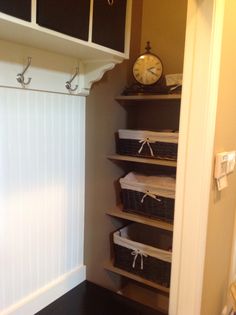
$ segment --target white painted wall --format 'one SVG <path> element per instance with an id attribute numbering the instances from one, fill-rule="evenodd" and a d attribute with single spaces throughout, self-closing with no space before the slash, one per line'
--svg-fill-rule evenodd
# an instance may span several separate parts
<path id="1" fill-rule="evenodd" d="M 5 88 L 0 88 L 0 314 L 33 314 L 41 308 L 77 284 L 85 278 L 85 269 L 83 265 L 84 185 L 84 161 L 85 97 L 77 97 L 73 96 Z"/>

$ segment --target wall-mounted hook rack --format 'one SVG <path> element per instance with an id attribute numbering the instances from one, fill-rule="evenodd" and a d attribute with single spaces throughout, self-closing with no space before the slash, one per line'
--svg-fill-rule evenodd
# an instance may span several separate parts
<path id="1" fill-rule="evenodd" d="M 78 86 L 79 85 L 75 85 L 75 86 L 76 87 L 72 88 L 71 84 L 76 77 L 79 73 L 79 69 L 77 66 L 75 74 L 73 76 L 70 80 L 65 83 L 65 86 L 66 88 L 69 92 L 73 92 L 77 90 Z"/>
<path id="2" fill-rule="evenodd" d="M 16 88 L 22 88 L 28 90 L 40 91 L 65 94 L 75 96 L 86 96 L 90 93 L 92 85 L 103 77 L 104 73 L 114 68 L 114 66 L 122 61 L 122 58 L 118 59 L 92 60 L 80 61 L 76 58 L 53 53 L 28 47 L 27 50 L 24 49 L 16 43 L 9 42 L 3 43 L 1 43 L 1 50 L 0 67 L 2 75 L 0 75 L 0 86 Z M 76 86 L 77 88 L 74 92 L 69 90 L 65 87 L 66 81 L 68 81 L 67 86 L 74 90 Z M 9 50 L 12 53 L 9 55 Z M 19 62 L 21 59 L 23 62 Z"/>
<path id="3" fill-rule="evenodd" d="M 30 84 L 32 78 L 28 78 L 28 79 L 26 82 L 24 76 L 25 73 L 28 69 L 31 64 L 31 62 L 32 58 L 30 57 L 28 57 L 28 63 L 26 67 L 25 68 L 22 73 L 17 74 L 16 80 L 23 86 L 29 85 L 29 82 Z"/>

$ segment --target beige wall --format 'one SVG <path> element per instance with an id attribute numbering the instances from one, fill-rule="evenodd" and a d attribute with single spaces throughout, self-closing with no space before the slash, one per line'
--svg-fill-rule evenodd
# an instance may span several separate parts
<path id="1" fill-rule="evenodd" d="M 119 221 L 108 217 L 104 214 L 107 208 L 114 206 L 115 196 L 113 184 L 114 178 L 118 178 L 123 172 L 121 168 L 112 162 L 106 160 L 106 153 L 114 152 L 114 141 L 113 134 L 119 128 L 125 126 L 125 110 L 114 101 L 114 96 L 120 93 L 128 81 L 132 80 L 130 73 L 132 63 L 125 62 L 106 74 L 104 78 L 93 87 L 91 94 L 88 98 L 86 120 L 87 125 L 86 174 L 86 211 L 85 234 L 85 263 L 87 267 L 87 279 L 113 289 L 119 279 L 103 270 L 102 264 L 110 255 L 110 246 L 108 238 L 109 233 L 119 226 Z M 228 284 L 228 274 L 230 263 L 231 249 L 234 221 L 234 214 L 236 207 L 236 173 L 229 176 L 229 187 L 220 193 L 217 192 L 213 181 L 210 198 L 208 231 L 207 240 L 202 309 L 201 315 L 217 315 L 221 312 Z M 187 0 L 176 1 L 144 0 L 142 13 L 142 0 L 134 0 L 134 4 L 133 39 L 131 46 L 131 62 L 135 59 L 138 54 L 143 51 L 147 40 L 151 40 L 152 51 L 160 56 L 164 64 L 165 73 L 182 72 L 183 61 L 186 8 Z M 235 0 L 226 0 L 226 18 L 224 28 L 222 64 L 215 141 L 215 152 L 236 149 L 236 126 L 235 122 L 236 112 L 236 96 L 233 76 L 236 71 L 236 65 L 234 61 L 236 54 L 236 45 L 234 45 L 235 28 L 233 14 L 236 15 L 236 5 Z M 141 47 L 139 40 L 141 32 Z"/>
<path id="2" fill-rule="evenodd" d="M 152 52 L 158 55 L 162 60 L 164 67 L 164 74 L 175 73 L 182 73 L 183 65 L 184 46 L 187 8 L 187 0 L 180 0 L 176 1 L 170 0 L 144 0 L 143 5 L 142 30 L 141 39 L 141 48 L 140 52 L 144 52 L 147 40 L 151 42 Z"/>
<path id="3" fill-rule="evenodd" d="M 87 99 L 86 110 L 86 183 L 85 228 L 85 263 L 87 267 L 87 279 L 93 282 L 112 289 L 118 288 L 119 281 L 119 277 L 105 271 L 103 267 L 103 263 L 110 258 L 110 242 L 109 235 L 121 225 L 121 221 L 110 217 L 105 214 L 106 210 L 114 207 L 116 203 L 114 181 L 124 174 L 123 169 L 113 162 L 107 160 L 106 154 L 110 154 L 115 152 L 115 141 L 114 133 L 120 128 L 124 128 L 126 123 L 126 116 L 125 109 L 114 100 L 115 96 L 119 95 L 127 84 L 129 73 L 129 62 L 126 61 L 121 64 L 116 66 L 113 70 L 106 73 L 102 80 L 94 85 L 90 95 Z M 131 61 L 139 51 L 141 26 L 142 0 L 135 0 L 133 3 L 132 33 L 131 44 Z"/>
<path id="4" fill-rule="evenodd" d="M 216 315 L 221 314 L 222 308 L 225 302 L 225 298 L 228 287 L 228 274 L 230 266 L 232 237 L 233 237 L 234 219 L 236 207 L 236 172 L 228 176 L 229 187 L 221 192 L 217 192 L 216 187 L 214 182 L 212 182 L 212 188 L 210 197 L 208 227 L 206 253 L 205 270 L 202 305 L 202 315 Z M 235 21 L 236 11 L 236 4 L 235 0 L 226 0 L 226 6 L 223 39 L 223 44 L 220 79 L 219 95 L 216 128 L 214 153 L 236 149 L 236 100 L 234 75 L 236 72 L 236 65 L 235 61 L 236 51 L 236 45 L 235 41 L 236 33 Z"/>
<path id="5" fill-rule="evenodd" d="M 106 159 L 106 154 L 115 153 L 114 134 L 119 128 L 125 127 L 126 123 L 126 114 L 125 109 L 114 100 L 115 96 L 120 94 L 126 85 L 133 82 L 132 71 L 131 72 L 133 62 L 143 49 L 141 49 L 141 31 L 144 41 L 150 40 L 153 47 L 153 51 L 159 54 L 163 61 L 165 67 L 169 73 L 182 72 L 185 28 L 186 12 L 186 6 L 187 0 L 178 1 L 178 7 L 175 1 L 144 0 L 133 0 L 133 6 L 130 62 L 127 61 L 115 67 L 112 71 L 108 72 L 100 82 L 95 84 L 92 89 L 91 94 L 87 99 L 86 120 L 86 198 L 85 225 L 85 263 L 87 267 L 87 279 L 104 286 L 113 289 L 117 289 L 119 282 L 119 277 L 105 271 L 103 267 L 103 262 L 110 258 L 110 246 L 109 235 L 120 226 L 121 222 L 118 220 L 105 215 L 105 211 L 115 205 L 116 201 L 114 186 L 114 180 L 120 177 L 124 171 L 119 165 Z M 163 24 L 161 18 L 155 18 L 159 16 L 166 19 L 166 25 Z M 160 40 L 156 41 L 157 33 Z M 149 15 L 152 22 L 150 25 Z M 153 30 L 153 23 L 155 26 Z"/>
<path id="6" fill-rule="evenodd" d="M 113 182 L 123 174 L 123 169 L 113 162 L 107 161 L 106 154 L 115 152 L 114 139 L 114 133 L 119 128 L 125 127 L 126 123 L 126 116 L 125 109 L 114 100 L 115 96 L 121 93 L 126 84 L 130 84 L 133 80 L 131 71 L 133 62 L 142 50 L 140 45 L 141 41 L 141 33 L 144 42 L 150 40 L 153 47 L 153 52 L 160 53 L 166 69 L 171 73 L 178 72 L 182 72 L 184 44 L 186 9 L 186 4 L 187 0 L 178 1 L 178 10 L 176 5 L 173 1 L 145 0 L 133 0 L 133 6 L 130 61 L 125 62 L 106 74 L 103 79 L 92 88 L 91 94 L 87 99 L 86 122 L 86 199 L 85 226 L 85 263 L 87 267 L 87 279 L 94 282 L 110 288 L 115 289 L 119 282 L 119 278 L 107 272 L 103 269 L 103 262 L 110 258 L 110 243 L 108 237 L 120 224 L 119 220 L 113 219 L 105 215 L 105 211 L 115 205 L 116 201 Z M 156 41 L 157 33 L 159 38 L 157 43 Z M 167 24 L 163 24 L 164 17 Z"/>
<path id="7" fill-rule="evenodd" d="M 113 71 L 106 74 L 102 80 L 93 87 L 91 94 L 87 99 L 86 110 L 86 175 L 85 224 L 85 264 L 87 267 L 87 279 L 95 283 L 111 288 L 116 287 L 117 279 L 105 271 L 103 267 L 103 263 L 110 258 L 110 248 L 109 235 L 120 226 L 118 222 L 105 215 L 106 210 L 115 206 L 115 195 L 113 183 L 115 178 L 119 178 L 123 173 L 118 166 L 106 159 L 106 154 L 113 153 L 115 149 L 114 142 L 114 132 L 119 128 L 125 126 L 125 116 L 124 109 L 114 101 L 114 96 L 119 95 L 126 81 L 127 64 L 118 65 Z"/>
<path id="8" fill-rule="evenodd" d="M 142 20 L 143 4 L 146 0 L 133 0 L 133 6 L 132 4 L 133 9 L 132 18 L 131 32 L 130 51 L 130 55 L 128 63 L 128 84 L 133 84 L 132 66 L 135 60 L 140 53 L 141 36 L 142 28 Z"/>

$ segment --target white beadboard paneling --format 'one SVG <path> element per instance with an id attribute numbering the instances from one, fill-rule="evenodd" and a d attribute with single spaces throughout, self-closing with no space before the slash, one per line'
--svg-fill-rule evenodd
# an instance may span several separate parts
<path id="1" fill-rule="evenodd" d="M 73 96 L 4 88 L 0 88 L 0 280 L 0 312 L 77 267 L 83 264 L 84 196 L 84 163 L 85 97 L 77 97 Z"/>

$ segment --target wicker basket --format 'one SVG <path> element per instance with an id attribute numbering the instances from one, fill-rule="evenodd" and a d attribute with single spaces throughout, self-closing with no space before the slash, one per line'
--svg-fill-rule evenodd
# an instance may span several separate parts
<path id="1" fill-rule="evenodd" d="M 143 278 L 166 287 L 170 286 L 171 259 L 172 255 L 171 251 L 172 243 L 172 234 L 171 232 L 151 227 L 136 223 L 133 223 L 119 230 L 113 234 L 114 250 L 115 259 L 114 262 L 115 266 L 128 272 L 138 275 Z"/>
<path id="2" fill-rule="evenodd" d="M 117 149 L 117 153 L 123 155 L 127 155 L 139 157 L 155 158 L 162 159 L 175 160 L 177 159 L 178 141 L 178 133 L 170 132 L 158 132 L 135 130 L 119 130 L 118 133 Z"/>
<path id="3" fill-rule="evenodd" d="M 123 210 L 127 212 L 133 212 L 142 215 L 155 218 L 169 222 L 173 222 L 174 215 L 175 193 L 175 178 L 164 176 L 147 176 L 131 172 L 123 178 L 120 179 L 122 194 Z"/>

